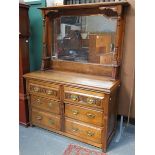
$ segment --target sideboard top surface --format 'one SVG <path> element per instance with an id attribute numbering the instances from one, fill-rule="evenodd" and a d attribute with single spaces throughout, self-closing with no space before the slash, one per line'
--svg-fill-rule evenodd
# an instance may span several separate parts
<path id="1" fill-rule="evenodd" d="M 37 71 L 25 74 L 24 77 L 27 78 L 31 79 L 44 80 L 50 82 L 55 82 L 64 84 L 68 84 L 76 86 L 86 86 L 87 88 L 91 88 L 96 89 L 102 91 L 110 92 L 120 84 L 120 81 L 118 80 L 109 80 L 111 79 L 106 77 L 100 76 L 88 75 L 79 73 L 67 72 L 58 71 L 52 70 L 49 70 L 45 71 Z"/>

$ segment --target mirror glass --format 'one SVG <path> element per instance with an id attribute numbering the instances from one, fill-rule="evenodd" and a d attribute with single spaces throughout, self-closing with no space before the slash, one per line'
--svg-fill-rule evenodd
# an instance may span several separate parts
<path id="1" fill-rule="evenodd" d="M 53 37 L 52 42 L 53 40 L 52 53 L 52 59 L 59 59 L 68 61 L 72 61 L 84 63 L 92 63 L 103 64 L 104 62 L 104 57 L 106 53 L 106 55 L 109 53 L 114 52 L 115 46 L 114 44 L 115 42 L 116 29 L 117 21 L 116 19 L 106 18 L 105 16 L 99 15 L 92 15 L 90 16 L 62 16 L 59 18 L 55 18 L 54 21 Z"/>

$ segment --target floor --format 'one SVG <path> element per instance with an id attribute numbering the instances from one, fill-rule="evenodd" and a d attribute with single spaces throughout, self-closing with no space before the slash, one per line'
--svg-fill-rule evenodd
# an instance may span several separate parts
<path id="1" fill-rule="evenodd" d="M 59 135 L 37 127 L 30 127 L 26 128 L 20 125 L 19 129 L 20 133 L 19 134 L 19 141 L 20 145 L 19 147 L 20 151 L 20 155 L 63 155 L 64 150 L 66 149 L 69 144 L 75 144 L 95 150 L 101 151 L 101 149 L 83 143 L 64 136 Z M 119 142 L 115 142 L 118 137 L 119 130 L 119 126 L 116 134 L 109 146 L 107 151 L 107 155 L 134 155 L 135 153 L 135 127 L 132 125 L 127 125 L 129 126 L 124 125 L 124 128 L 122 136 Z"/>

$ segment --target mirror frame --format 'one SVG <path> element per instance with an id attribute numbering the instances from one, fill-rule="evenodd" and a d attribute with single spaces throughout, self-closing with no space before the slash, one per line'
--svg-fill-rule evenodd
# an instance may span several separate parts
<path id="1" fill-rule="evenodd" d="M 124 33 L 125 19 L 125 10 L 124 8 L 129 5 L 128 4 L 127 2 L 111 2 L 107 3 L 101 3 L 73 5 L 60 6 L 41 8 L 43 17 L 43 50 L 42 63 L 41 70 L 54 69 L 54 70 L 69 71 L 89 74 L 107 76 L 113 78 L 111 79 L 115 79 L 118 77 L 118 73 L 119 67 L 121 63 L 122 54 L 122 50 L 121 50 Z M 112 62 L 109 64 L 101 64 L 87 63 L 83 63 L 71 61 L 67 61 L 56 59 L 58 60 L 51 60 L 51 50 L 53 47 L 52 43 L 53 39 L 52 37 L 53 35 L 53 23 L 55 18 L 63 16 L 85 16 L 98 15 L 101 14 L 109 18 L 116 18 L 117 20 L 116 30 L 115 43 L 115 52 L 108 54 L 105 55 L 105 58 Z"/>

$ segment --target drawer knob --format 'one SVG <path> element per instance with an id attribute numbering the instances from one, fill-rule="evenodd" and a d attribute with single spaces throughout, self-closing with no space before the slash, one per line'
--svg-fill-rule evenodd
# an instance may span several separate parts
<path id="1" fill-rule="evenodd" d="M 34 91 L 37 92 L 39 92 L 39 88 L 38 87 L 34 87 Z"/>
<path id="2" fill-rule="evenodd" d="M 74 115 L 78 115 L 79 113 L 79 111 L 77 110 L 72 110 L 73 114 Z"/>
<path id="3" fill-rule="evenodd" d="M 42 117 L 41 116 L 37 116 L 36 119 L 38 120 L 42 120 Z"/>
<path id="4" fill-rule="evenodd" d="M 72 94 L 71 97 L 72 100 L 75 101 L 78 99 L 78 96 L 74 94 Z"/>
<path id="5" fill-rule="evenodd" d="M 51 95 L 52 93 L 52 91 L 50 90 L 46 90 L 46 94 Z"/>
<path id="6" fill-rule="evenodd" d="M 87 130 L 87 135 L 90 137 L 94 136 L 94 132 L 88 131 Z"/>
<path id="7" fill-rule="evenodd" d="M 89 104 L 93 104 L 95 100 L 92 98 L 87 98 L 87 103 Z"/>
<path id="8" fill-rule="evenodd" d="M 51 125 L 55 124 L 54 120 L 49 119 L 49 124 Z"/>
<path id="9" fill-rule="evenodd" d="M 95 115 L 90 113 L 85 114 L 87 115 L 87 117 L 91 118 L 95 118 Z"/>
<path id="10" fill-rule="evenodd" d="M 74 132 L 76 132 L 80 129 L 76 128 L 72 128 L 73 133 Z"/>

